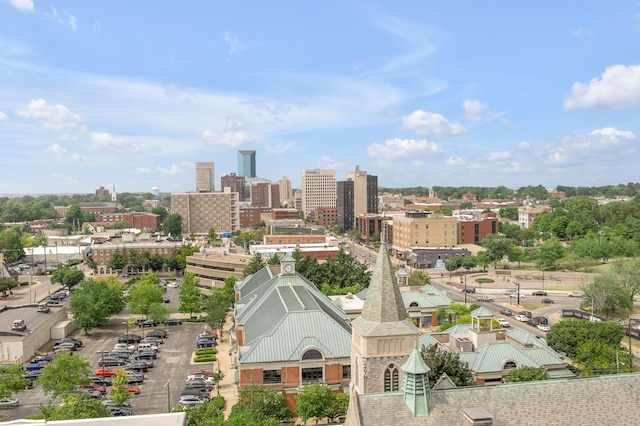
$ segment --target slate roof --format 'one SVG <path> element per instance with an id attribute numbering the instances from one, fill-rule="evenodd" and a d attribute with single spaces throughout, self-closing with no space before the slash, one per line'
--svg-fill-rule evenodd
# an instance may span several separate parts
<path id="1" fill-rule="evenodd" d="M 415 417 L 404 402 L 402 392 L 354 395 L 351 401 L 345 426 L 375 425 L 380 426 L 394 425 L 413 426 L 458 426 L 463 424 L 463 409 L 483 407 L 493 416 L 493 425 L 528 425 L 542 423 L 547 426 L 598 425 L 634 425 L 640 417 L 640 404 L 636 403 L 640 386 L 640 374 L 634 373 L 566 380 L 562 379 L 528 382 L 495 386 L 475 386 L 444 390 L 432 390 L 428 416 Z"/>

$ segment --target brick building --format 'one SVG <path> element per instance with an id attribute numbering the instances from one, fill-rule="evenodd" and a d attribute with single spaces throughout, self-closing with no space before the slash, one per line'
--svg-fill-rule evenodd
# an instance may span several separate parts
<path id="1" fill-rule="evenodd" d="M 97 264 L 96 273 L 101 275 L 115 273 L 116 271 L 110 269 L 107 265 L 114 252 L 118 251 L 123 252 L 126 256 L 132 249 L 148 252 L 151 256 L 155 255 L 159 255 L 165 258 L 171 256 L 175 249 L 179 249 L 182 245 L 182 241 L 176 241 L 168 239 L 159 240 L 143 237 L 138 239 L 127 240 L 123 238 L 112 238 L 105 241 L 98 239 L 92 242 L 91 247 L 88 253 Z M 128 273 L 139 272 L 141 273 L 150 271 L 134 271 L 129 263 L 121 272 Z M 165 265 L 163 271 L 168 270 Z M 148 234 L 142 234 L 148 237 Z"/>
<path id="2" fill-rule="evenodd" d="M 324 226 L 337 224 L 337 207 L 319 207 L 314 210 L 309 216 L 309 220 L 315 224 Z"/>
<path id="3" fill-rule="evenodd" d="M 237 176 L 236 173 L 231 173 L 221 177 L 221 190 L 224 191 L 228 188 L 229 192 L 237 192 L 239 195 L 239 201 L 246 201 L 246 189 L 245 191 L 246 180 L 244 176 Z"/>
<path id="4" fill-rule="evenodd" d="M 240 225 L 241 229 L 245 229 L 250 228 L 264 221 L 271 219 L 272 215 L 272 208 L 268 207 L 262 207 L 249 206 L 245 207 L 241 207 L 239 210 L 239 215 Z"/>
<path id="5" fill-rule="evenodd" d="M 97 215 L 97 222 L 107 225 L 122 222 L 129 222 L 133 228 L 153 230 L 158 229 L 160 222 L 160 216 L 152 213 L 111 213 L 107 214 L 101 214 Z"/>
<path id="6" fill-rule="evenodd" d="M 460 219 L 458 222 L 458 244 L 480 244 L 485 237 L 490 234 L 496 235 L 498 232 L 498 218 L 496 213 L 485 213 L 481 219 Z"/>
<path id="7" fill-rule="evenodd" d="M 171 213 L 178 214 L 182 217 L 182 234 L 187 235 L 192 234 L 207 235 L 210 228 L 214 228 L 218 232 L 232 232 L 240 228 L 239 209 L 238 193 L 228 192 L 214 192 L 210 193 L 171 193 Z"/>
<path id="8" fill-rule="evenodd" d="M 251 200 L 251 205 L 254 207 L 262 207 L 277 208 L 281 207 L 280 198 L 280 189 L 278 184 L 267 183 L 265 182 L 257 182 L 251 184 L 250 188 Z"/>
<path id="9" fill-rule="evenodd" d="M 326 244 L 326 235 L 289 235 L 279 234 L 277 235 L 265 235 L 263 238 L 263 244 L 267 245 L 272 244 Z"/>
<path id="10" fill-rule="evenodd" d="M 234 309 L 235 327 L 234 334 L 237 340 L 237 364 L 236 385 L 239 390 L 252 384 L 282 393 L 290 407 L 295 408 L 295 397 L 306 384 L 325 383 L 335 392 L 345 392 L 351 379 L 351 332 L 346 315 L 312 284 L 295 272 L 295 259 L 286 255 L 279 266 L 267 266 L 236 284 L 236 301 Z"/>
<path id="11" fill-rule="evenodd" d="M 296 209 L 274 208 L 272 211 L 272 220 L 297 219 L 301 218 L 300 217 L 300 212 Z"/>

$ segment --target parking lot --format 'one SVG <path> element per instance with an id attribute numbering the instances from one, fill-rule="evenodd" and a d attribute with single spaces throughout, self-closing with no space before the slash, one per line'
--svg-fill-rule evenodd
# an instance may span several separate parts
<path id="1" fill-rule="evenodd" d="M 95 330 L 88 336 L 79 330 L 70 336 L 83 341 L 83 346 L 73 354 L 87 356 L 93 372 L 98 366 L 98 361 L 102 352 L 112 349 L 118 340 L 118 336 L 128 333 L 142 336 L 154 329 L 164 329 L 168 334 L 162 345 L 152 368 L 144 375 L 144 382 L 138 386 L 141 391 L 139 395 L 133 395 L 130 401 L 135 414 L 147 414 L 165 412 L 178 405 L 180 394 L 184 387 L 185 378 L 191 370 L 213 370 L 213 364 L 197 365 L 190 365 L 191 356 L 196 347 L 197 335 L 205 330 L 205 323 L 190 323 L 184 322 L 180 325 L 167 326 L 163 325 L 153 328 L 128 327 L 127 322 L 130 317 L 127 307 L 121 313 L 111 318 L 109 323 Z M 38 406 L 48 400 L 39 386 L 17 394 L 21 405 L 17 408 L 0 410 L 0 414 L 9 415 L 12 419 L 25 417 L 39 412 Z M 183 317 L 183 314 L 176 314 L 178 303 L 178 289 L 169 288 L 166 293 L 175 316 Z"/>

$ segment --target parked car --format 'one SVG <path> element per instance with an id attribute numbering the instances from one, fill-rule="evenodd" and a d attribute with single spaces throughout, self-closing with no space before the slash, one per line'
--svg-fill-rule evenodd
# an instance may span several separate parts
<path id="1" fill-rule="evenodd" d="M 504 318 L 498 318 L 497 320 L 500 325 L 504 328 L 509 328 L 511 326 L 509 322 Z"/>
<path id="2" fill-rule="evenodd" d="M 508 296 L 512 294 L 517 293 L 517 289 L 507 289 L 503 291 L 502 290 L 502 294 L 506 296 Z"/>
<path id="3" fill-rule="evenodd" d="M 520 292 L 518 295 L 518 292 L 513 292 L 515 293 L 510 293 L 509 296 L 511 298 L 517 298 L 519 297 L 521 299 L 526 297 L 524 293 Z"/>
<path id="4" fill-rule="evenodd" d="M 134 334 L 128 334 L 126 335 L 122 335 L 118 337 L 118 342 L 121 343 L 126 343 L 135 344 L 139 343 L 142 338 L 140 335 Z"/>
<path id="5" fill-rule="evenodd" d="M 202 374 L 191 374 L 187 376 L 186 381 L 200 380 L 209 383 L 213 383 L 213 377 Z"/>
<path id="6" fill-rule="evenodd" d="M 500 311 L 501 314 L 507 316 L 512 316 L 513 314 L 513 313 L 510 309 L 506 308 L 502 308 Z"/>
<path id="7" fill-rule="evenodd" d="M 541 316 L 537 316 L 533 318 L 537 320 L 541 324 L 548 324 L 548 319 L 545 317 Z"/>
<path id="8" fill-rule="evenodd" d="M 463 288 L 462 291 L 463 292 L 471 293 L 475 293 L 476 291 L 477 290 L 473 287 L 465 287 L 467 288 Z"/>
<path id="9" fill-rule="evenodd" d="M 49 362 L 49 361 L 44 360 L 29 364 L 25 367 L 25 371 L 30 371 L 39 370 L 43 368 L 50 363 Z"/>
<path id="10" fill-rule="evenodd" d="M 71 351 L 76 351 L 78 348 L 74 343 L 70 342 L 62 342 L 62 343 L 54 345 L 53 350 L 55 351 L 59 350 L 64 349 Z"/>
<path id="11" fill-rule="evenodd" d="M 537 327 L 540 331 L 547 332 L 551 329 L 550 328 L 548 325 L 544 324 L 538 324 Z"/>
<path id="12" fill-rule="evenodd" d="M 127 387 L 127 391 L 128 389 L 129 393 L 136 394 L 136 395 L 140 393 L 140 389 L 138 386 L 134 385 L 130 385 Z"/>
<path id="13" fill-rule="evenodd" d="M 526 322 L 530 319 L 525 315 L 519 314 L 514 317 L 517 321 Z"/>
<path id="14" fill-rule="evenodd" d="M 576 297 L 580 298 L 583 297 L 583 293 L 578 291 L 573 291 L 568 293 L 568 297 Z"/>
<path id="15" fill-rule="evenodd" d="M 527 320 L 527 324 L 531 326 L 536 327 L 540 324 L 540 321 L 538 319 L 534 318 Z"/>
<path id="16" fill-rule="evenodd" d="M 166 286 L 169 288 L 178 288 L 178 283 L 174 281 L 170 281 L 172 282 L 168 282 Z"/>
<path id="17" fill-rule="evenodd" d="M 81 347 L 84 345 L 83 344 L 82 340 L 77 339 L 68 337 L 67 338 L 63 338 L 55 342 L 56 345 L 59 344 L 67 342 L 71 342 L 75 344 L 77 347 Z"/>
<path id="18" fill-rule="evenodd" d="M 18 406 L 19 404 L 19 400 L 14 398 L 0 398 L 0 408 L 13 408 Z"/>
<path id="19" fill-rule="evenodd" d="M 154 327 L 157 325 L 156 321 L 151 319 L 146 319 L 148 320 L 144 320 L 139 326 L 144 328 L 145 327 Z"/>
<path id="20" fill-rule="evenodd" d="M 181 325 L 182 323 L 183 322 L 179 319 L 174 319 L 170 318 L 164 321 L 165 326 L 166 325 Z"/>
<path id="21" fill-rule="evenodd" d="M 484 295 L 476 297 L 478 298 L 475 299 L 480 302 L 492 302 L 495 300 L 490 296 Z"/>
<path id="22" fill-rule="evenodd" d="M 518 314 L 524 315 L 528 318 L 532 318 L 532 313 L 530 311 L 526 311 L 522 310 L 524 311 L 519 311 Z"/>
<path id="23" fill-rule="evenodd" d="M 534 296 L 547 296 L 547 292 L 545 291 L 539 290 L 535 290 L 537 291 L 533 291 L 532 294 Z"/>
<path id="24" fill-rule="evenodd" d="M 123 368 L 132 370 L 137 371 L 142 371 L 142 372 L 146 371 L 150 368 L 149 363 L 148 363 L 144 361 L 133 361 L 128 364 L 124 365 L 124 367 Z"/>
<path id="25" fill-rule="evenodd" d="M 155 330 L 148 331 L 145 335 L 147 337 L 158 337 L 163 338 L 163 339 L 167 337 L 167 332 L 163 330 L 159 329 L 155 329 Z"/>
<path id="26" fill-rule="evenodd" d="M 552 299 L 548 298 L 542 298 L 541 301 L 541 303 L 546 304 L 554 304 L 554 301 Z"/>
<path id="27" fill-rule="evenodd" d="M 191 407 L 203 404 L 205 401 L 204 399 L 196 395 L 185 395 L 181 396 L 179 401 L 179 405 L 184 406 Z"/>
<path id="28" fill-rule="evenodd" d="M 165 303 L 170 303 L 170 298 L 166 296 L 163 296 L 162 300 L 164 304 Z"/>
<path id="29" fill-rule="evenodd" d="M 106 357 L 101 357 L 98 361 L 98 366 L 101 367 L 114 367 L 121 366 L 125 364 L 126 364 L 127 360 L 122 358 L 110 357 L 104 356 Z"/>
<path id="30" fill-rule="evenodd" d="M 114 416 L 128 416 L 133 415 L 133 410 L 131 407 L 127 407 L 119 406 L 111 405 L 113 406 L 107 406 L 107 407 L 111 412 Z"/>
<path id="31" fill-rule="evenodd" d="M 217 343 L 215 339 L 202 339 L 202 338 L 197 340 L 196 344 L 198 348 L 215 347 L 217 346 Z"/>
<path id="32" fill-rule="evenodd" d="M 42 374 L 43 374 L 41 369 L 37 369 L 39 370 L 31 370 L 25 373 L 23 377 L 29 381 L 33 381 L 42 376 Z"/>
<path id="33" fill-rule="evenodd" d="M 110 377 L 117 374 L 117 370 L 116 369 L 112 369 L 105 367 L 99 367 L 101 368 L 97 368 L 94 372 L 95 375 L 106 377 Z"/>
<path id="34" fill-rule="evenodd" d="M 45 302 L 48 307 L 63 307 L 64 305 L 65 304 L 60 301 L 55 299 L 48 298 Z"/>
<path id="35" fill-rule="evenodd" d="M 164 341 L 161 337 L 157 336 L 153 335 L 155 336 L 148 336 L 142 339 L 139 344 L 144 343 L 150 343 L 156 345 L 156 346 L 164 343 Z"/>
<path id="36" fill-rule="evenodd" d="M 150 350 L 147 351 L 143 351 L 135 355 L 134 357 L 136 360 L 149 359 L 156 359 L 158 354 L 154 351 Z"/>
<path id="37" fill-rule="evenodd" d="M 210 390 L 204 389 L 195 388 L 191 388 L 189 389 L 185 389 L 181 392 L 180 396 L 193 395 L 195 395 L 207 401 L 210 399 Z"/>

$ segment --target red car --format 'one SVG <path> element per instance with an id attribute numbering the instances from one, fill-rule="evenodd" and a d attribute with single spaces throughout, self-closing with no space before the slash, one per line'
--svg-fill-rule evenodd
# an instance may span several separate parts
<path id="1" fill-rule="evenodd" d="M 97 391 L 104 395 L 106 392 L 107 391 L 105 386 L 92 383 L 89 389 L 92 391 Z"/>
<path id="2" fill-rule="evenodd" d="M 129 392 L 136 395 L 140 393 L 140 390 L 138 386 L 134 385 L 129 385 L 127 388 Z"/>
<path id="3" fill-rule="evenodd" d="M 211 376 L 211 372 L 203 370 L 194 370 L 189 373 L 189 375 L 204 375 L 205 377 L 209 377 Z"/>
<path id="4" fill-rule="evenodd" d="M 110 377 L 117 374 L 117 370 L 108 368 L 109 367 L 100 367 L 95 370 L 94 374 L 100 376 L 106 377 Z"/>

